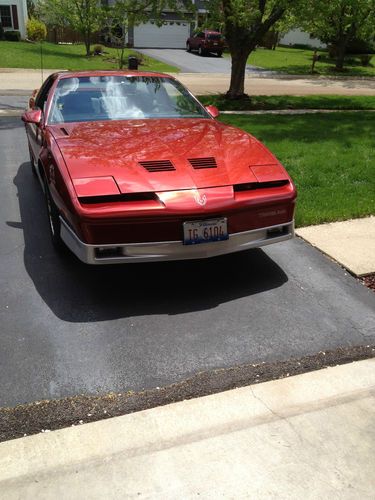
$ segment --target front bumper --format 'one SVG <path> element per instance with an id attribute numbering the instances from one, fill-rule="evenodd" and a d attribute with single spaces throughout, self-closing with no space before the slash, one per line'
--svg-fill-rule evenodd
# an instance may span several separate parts
<path id="1" fill-rule="evenodd" d="M 69 249 L 84 263 L 98 265 L 105 264 L 132 263 L 158 261 L 166 261 L 207 258 L 236 252 L 259 247 L 291 239 L 294 235 L 294 221 L 273 226 L 238 233 L 230 234 L 228 240 L 194 245 L 185 245 L 180 241 L 169 241 L 142 243 L 103 245 L 95 245 L 83 243 L 61 217 L 61 237 Z"/>

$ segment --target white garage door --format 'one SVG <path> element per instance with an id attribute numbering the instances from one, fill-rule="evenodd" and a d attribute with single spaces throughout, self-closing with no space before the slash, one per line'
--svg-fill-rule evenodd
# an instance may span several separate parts
<path id="1" fill-rule="evenodd" d="M 164 24 L 160 27 L 150 22 L 134 27 L 134 47 L 139 48 L 185 48 L 186 41 L 190 34 L 190 25 L 188 22 L 176 21 L 165 21 L 166 24 Z"/>

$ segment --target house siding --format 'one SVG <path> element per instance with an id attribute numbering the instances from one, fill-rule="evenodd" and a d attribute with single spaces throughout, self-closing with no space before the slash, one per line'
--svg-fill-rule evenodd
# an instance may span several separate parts
<path id="1" fill-rule="evenodd" d="M 16 30 L 20 31 L 21 36 L 22 40 L 26 38 L 26 25 L 28 17 L 27 10 L 27 5 L 26 0 L 0 0 L 0 6 L 9 6 L 11 10 L 12 20 L 12 27 L 5 27 L 3 31 Z"/>

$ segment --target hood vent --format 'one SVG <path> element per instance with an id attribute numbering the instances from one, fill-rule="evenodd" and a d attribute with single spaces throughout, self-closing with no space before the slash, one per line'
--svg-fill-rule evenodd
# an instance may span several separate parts
<path id="1" fill-rule="evenodd" d="M 216 168 L 217 168 L 217 164 L 215 158 L 213 157 L 207 157 L 205 158 L 194 158 L 188 159 L 188 160 L 193 168 L 195 169 Z"/>
<path id="2" fill-rule="evenodd" d="M 157 160 L 153 161 L 142 161 L 138 163 L 143 167 L 149 172 L 153 173 L 153 172 L 174 171 L 175 167 L 174 166 L 170 160 Z"/>

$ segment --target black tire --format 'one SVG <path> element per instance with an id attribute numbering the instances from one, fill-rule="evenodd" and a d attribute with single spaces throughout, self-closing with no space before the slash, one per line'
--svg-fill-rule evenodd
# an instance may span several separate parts
<path id="1" fill-rule="evenodd" d="M 205 51 L 202 47 L 203 46 L 199 46 L 198 48 L 198 52 L 199 56 L 205 56 L 206 52 Z"/>
<path id="2" fill-rule="evenodd" d="M 59 212 L 52 198 L 48 187 L 47 182 L 44 183 L 45 193 L 45 198 L 50 231 L 52 242 L 55 248 L 60 251 L 64 248 L 64 244 L 62 239 L 60 235 L 61 225 L 59 216 Z"/>
<path id="3" fill-rule="evenodd" d="M 37 175 L 37 169 L 33 155 L 31 149 L 30 144 L 29 146 L 29 153 L 31 168 L 32 172 L 36 177 Z"/>
<path id="4" fill-rule="evenodd" d="M 218 51 L 217 54 L 218 57 L 222 57 L 223 52 L 222 51 Z"/>
<path id="5" fill-rule="evenodd" d="M 191 48 L 189 42 L 186 43 L 186 48 L 187 52 L 191 52 Z"/>

